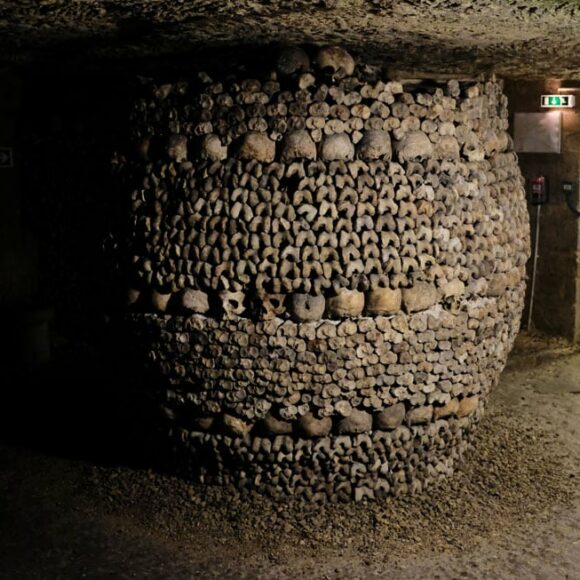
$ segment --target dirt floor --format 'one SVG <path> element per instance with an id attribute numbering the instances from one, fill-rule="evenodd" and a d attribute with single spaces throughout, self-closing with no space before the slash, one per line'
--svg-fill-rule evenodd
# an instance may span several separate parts
<path id="1" fill-rule="evenodd" d="M 178 479 L 104 458 L 88 460 L 69 448 L 27 444 L 13 440 L 0 446 L 0 578 L 14 579 L 125 578 L 429 578 L 580 578 L 580 352 L 565 343 L 528 334 L 520 336 L 478 434 L 476 444 L 462 471 L 424 495 L 371 504 L 303 506 L 256 497 L 243 498 L 224 490 L 191 486 Z M 31 412 L 23 408 L 10 408 L 11 413 L 24 421 Z M 47 440 L 51 429 L 49 420 L 45 426 Z"/>

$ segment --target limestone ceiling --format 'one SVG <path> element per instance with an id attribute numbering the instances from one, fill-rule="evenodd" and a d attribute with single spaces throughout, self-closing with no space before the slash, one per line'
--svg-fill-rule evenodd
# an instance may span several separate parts
<path id="1" fill-rule="evenodd" d="M 503 76 L 536 78 L 547 77 L 580 78 L 580 2 L 575 0 L 110 0 L 0 0 L 0 61 L 17 63 L 53 61 L 98 62 L 103 60 L 183 55 L 202 47 L 230 45 L 240 43 L 341 43 L 397 70 L 455 73 L 495 72 Z"/>

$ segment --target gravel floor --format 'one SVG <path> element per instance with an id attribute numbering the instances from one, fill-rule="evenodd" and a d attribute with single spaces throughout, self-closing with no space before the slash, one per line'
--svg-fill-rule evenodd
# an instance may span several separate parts
<path id="1" fill-rule="evenodd" d="M 462 471 L 427 494 L 374 504 L 303 506 L 256 497 L 241 498 L 230 491 L 192 486 L 182 481 L 141 468 L 112 465 L 102 457 L 90 462 L 67 448 L 51 447 L 51 453 L 27 445 L 3 444 L 0 449 L 0 578 L 287 578 L 385 578 L 580 578 L 580 354 L 563 343 L 522 335 L 478 433 L 476 445 Z"/>

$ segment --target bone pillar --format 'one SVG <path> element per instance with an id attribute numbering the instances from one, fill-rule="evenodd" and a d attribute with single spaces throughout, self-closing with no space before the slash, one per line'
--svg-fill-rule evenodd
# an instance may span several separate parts
<path id="1" fill-rule="evenodd" d="M 129 309 L 125 319 L 149 353 L 151 364 L 165 376 L 166 383 L 160 398 L 181 467 L 194 478 L 277 494 L 293 493 L 310 500 L 362 499 L 423 489 L 452 470 L 464 452 L 517 333 L 523 302 L 525 264 L 529 252 L 528 223 L 521 177 L 507 129 L 507 102 L 500 82 L 434 82 L 409 86 L 382 77 L 380 70 L 356 62 L 342 49 L 324 49 L 316 55 L 293 49 L 281 54 L 276 67 L 253 79 L 240 74 L 223 78 L 202 73 L 190 82 L 152 86 L 135 105 L 132 118 L 134 143 L 115 158 L 131 202 L 130 228 L 119 245 L 132 265 Z"/>

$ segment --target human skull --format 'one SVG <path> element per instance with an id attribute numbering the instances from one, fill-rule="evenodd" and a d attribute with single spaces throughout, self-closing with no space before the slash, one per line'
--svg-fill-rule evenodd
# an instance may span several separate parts
<path id="1" fill-rule="evenodd" d="M 329 69 L 336 77 L 352 76 L 354 72 L 355 62 L 352 56 L 347 51 L 340 47 L 330 46 L 321 49 L 318 53 L 316 58 L 316 62 L 320 69 Z"/>
<path id="2" fill-rule="evenodd" d="M 324 296 L 314 296 L 307 294 L 295 293 L 289 296 L 288 311 L 295 320 L 302 322 L 310 322 L 320 320 L 324 314 L 326 303 Z"/>
<path id="3" fill-rule="evenodd" d="M 396 145 L 396 149 L 399 161 L 403 161 L 422 160 L 431 158 L 433 155 L 433 144 L 425 133 L 421 131 L 414 131 L 405 135 Z"/>
<path id="4" fill-rule="evenodd" d="M 299 72 L 304 72 L 310 70 L 310 60 L 307 54 L 303 49 L 296 47 L 292 47 L 283 50 L 278 57 L 277 68 L 280 73 L 284 75 L 290 75 Z"/>
<path id="5" fill-rule="evenodd" d="M 245 297 L 244 293 L 240 291 L 236 292 L 224 291 L 220 291 L 219 296 L 223 312 L 226 317 L 238 317 L 245 311 L 245 307 L 244 303 Z"/>
<path id="6" fill-rule="evenodd" d="M 254 159 L 261 162 L 271 163 L 275 159 L 275 142 L 268 137 L 265 133 L 254 132 L 250 132 L 244 135 L 239 151 L 239 154 L 242 159 Z"/>
<path id="7" fill-rule="evenodd" d="M 316 159 L 316 146 L 308 131 L 302 130 L 297 130 L 287 134 L 282 143 L 281 160 L 284 162 L 291 161 L 298 158 L 308 159 L 312 160 Z"/>
<path id="8" fill-rule="evenodd" d="M 322 159 L 326 161 L 353 160 L 354 156 L 354 147 L 348 135 L 344 133 L 340 133 L 327 136 L 322 143 L 321 154 Z"/>
<path id="9" fill-rule="evenodd" d="M 381 158 L 389 160 L 392 155 L 391 140 L 387 131 L 379 130 L 368 130 L 363 136 L 357 147 L 357 150 L 360 157 L 365 160 L 373 160 Z"/>
<path id="10" fill-rule="evenodd" d="M 187 145 L 188 141 L 186 136 L 177 134 L 173 134 L 168 138 L 166 148 L 166 152 L 169 158 L 177 162 L 181 162 L 187 160 Z"/>
<path id="11" fill-rule="evenodd" d="M 201 146 L 201 155 L 203 159 L 207 159 L 213 162 L 227 159 L 227 146 L 222 145 L 221 141 L 218 135 L 210 134 L 203 138 Z"/>

